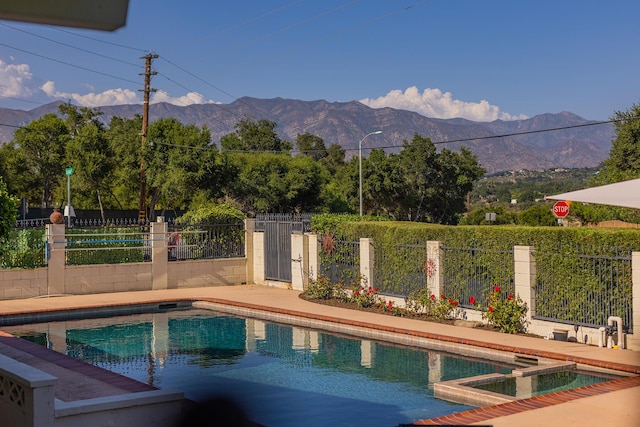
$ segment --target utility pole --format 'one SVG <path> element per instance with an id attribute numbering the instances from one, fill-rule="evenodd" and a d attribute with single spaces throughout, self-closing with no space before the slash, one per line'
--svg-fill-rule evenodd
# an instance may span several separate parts
<path id="1" fill-rule="evenodd" d="M 140 90 L 144 95 L 142 123 L 141 140 L 140 165 L 140 188 L 139 211 L 139 224 L 142 225 L 146 224 L 147 217 L 146 194 L 146 176 L 144 162 L 144 153 L 146 145 L 148 121 L 150 92 L 156 92 L 156 89 L 150 87 L 151 76 L 157 74 L 157 72 L 151 70 L 151 66 L 153 59 L 157 59 L 159 55 L 150 53 L 140 58 L 141 59 L 145 59 L 145 72 L 140 74 L 145 76 L 144 85 L 144 89 Z"/>

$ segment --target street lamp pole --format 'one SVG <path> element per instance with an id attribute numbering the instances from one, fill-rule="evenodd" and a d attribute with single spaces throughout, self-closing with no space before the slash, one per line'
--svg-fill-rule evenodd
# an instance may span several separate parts
<path id="1" fill-rule="evenodd" d="M 363 201 L 362 186 L 363 188 L 362 179 L 362 143 L 368 136 L 373 135 L 382 134 L 382 130 L 378 130 L 369 133 L 362 138 L 359 142 L 359 213 L 361 218 L 363 215 Z"/>

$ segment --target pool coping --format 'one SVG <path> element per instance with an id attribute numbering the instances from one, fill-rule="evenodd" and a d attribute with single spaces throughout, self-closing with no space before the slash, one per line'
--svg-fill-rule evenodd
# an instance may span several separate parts
<path id="1" fill-rule="evenodd" d="M 518 400 L 491 406 L 477 408 L 444 416 L 415 421 L 412 425 L 470 424 L 561 404 L 584 398 L 640 386 L 640 366 L 600 360 L 548 351 L 513 346 L 423 331 L 419 331 L 368 322 L 257 304 L 211 297 L 164 298 L 148 299 L 143 303 L 127 302 L 107 304 L 101 304 L 100 307 L 128 307 L 144 305 L 188 302 L 193 303 L 204 302 L 245 309 L 272 313 L 306 319 L 327 322 L 348 327 L 362 328 L 378 331 L 437 341 L 454 345 L 472 346 L 484 349 L 555 360 L 573 362 L 587 366 L 626 373 L 631 376 L 593 385 Z M 11 317 L 58 312 L 78 312 L 82 310 L 95 310 L 96 306 L 87 306 L 71 309 L 56 309 L 26 310 L 6 315 L 0 315 L 0 320 Z M 347 329 L 348 333 L 355 333 Z"/>

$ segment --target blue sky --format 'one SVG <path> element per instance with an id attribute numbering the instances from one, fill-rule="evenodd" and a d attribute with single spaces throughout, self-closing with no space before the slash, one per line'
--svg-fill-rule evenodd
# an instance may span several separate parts
<path id="1" fill-rule="evenodd" d="M 58 99 L 88 106 L 141 103 L 143 61 L 139 58 L 149 52 L 158 53 L 152 85 L 157 90 L 151 102 L 167 101 L 179 105 L 213 102 L 227 104 L 242 96 L 307 100 L 347 101 L 358 100 L 371 106 L 401 108 L 440 118 L 463 117 L 475 121 L 510 120 L 566 110 L 591 120 L 603 120 L 640 102 L 640 29 L 637 20 L 640 15 L 640 1 L 547 0 L 268 0 L 211 1 L 130 0 L 127 25 L 114 33 L 0 21 L 0 107 L 28 110 Z"/>

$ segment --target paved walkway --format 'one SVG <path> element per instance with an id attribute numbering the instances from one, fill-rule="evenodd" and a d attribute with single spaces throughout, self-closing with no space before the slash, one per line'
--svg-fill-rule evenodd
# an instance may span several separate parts
<path id="1" fill-rule="evenodd" d="M 592 386 L 579 392 L 565 392 L 492 407 L 478 409 L 437 419 L 423 421 L 424 424 L 474 424 L 500 426 L 545 426 L 580 427 L 599 426 L 640 427 L 640 383 L 640 352 L 608 349 L 573 343 L 496 333 L 492 331 L 440 324 L 316 304 L 300 299 L 299 292 L 271 287 L 248 285 L 244 286 L 200 288 L 58 297 L 0 301 L 0 315 L 28 314 L 67 309 L 167 301 L 180 299 L 212 301 L 329 321 L 430 338 L 435 338 L 451 342 L 538 356 L 569 360 L 596 366 L 623 370 L 636 376 L 615 381 L 604 386 Z M 0 352 L 18 351 L 7 336 L 0 338 Z M 111 382 L 108 389 L 115 387 L 126 391 L 133 387 L 124 380 Z M 51 369 L 50 362 L 31 356 L 29 363 Z M 97 383 L 86 385 L 93 393 L 100 387 Z M 79 374 L 70 365 L 68 375 Z M 65 376 L 56 364 L 56 375 Z M 89 372 L 94 381 L 101 380 Z M 66 395 L 65 400 L 74 398 Z"/>

